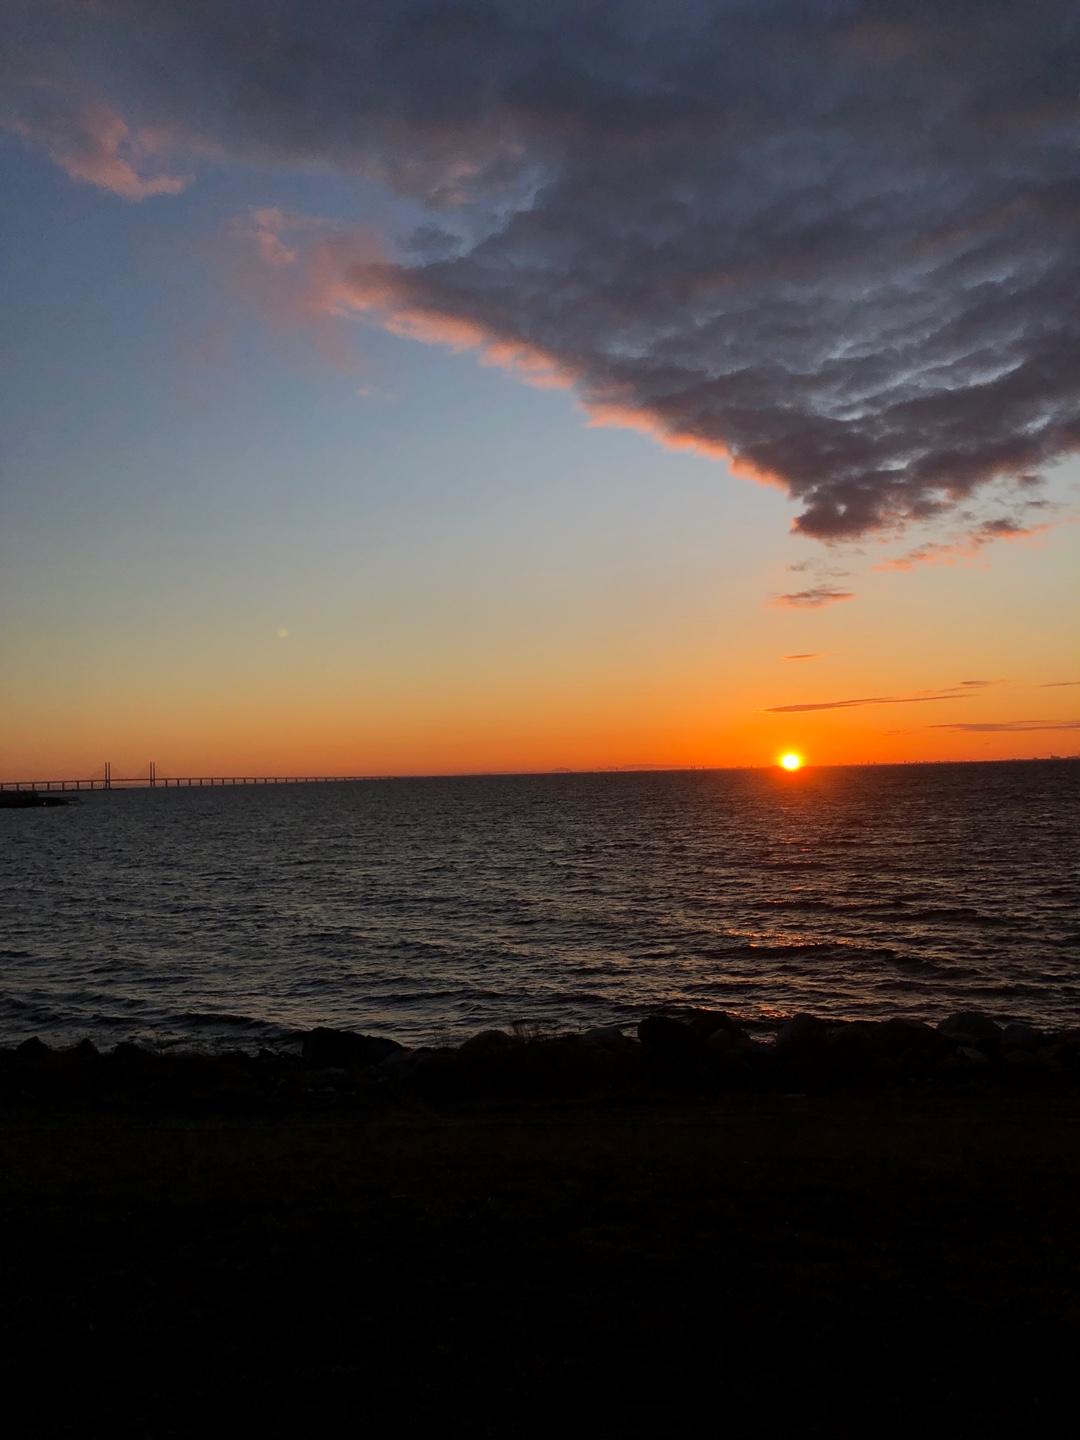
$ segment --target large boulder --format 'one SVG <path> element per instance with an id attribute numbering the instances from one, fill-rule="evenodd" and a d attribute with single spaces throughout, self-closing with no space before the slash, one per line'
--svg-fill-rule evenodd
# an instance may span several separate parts
<path id="1" fill-rule="evenodd" d="M 317 1069 L 364 1069 L 384 1061 L 404 1048 L 396 1042 L 387 1038 L 319 1027 L 306 1033 L 302 1040 L 302 1056 L 305 1064 Z"/>
<path id="2" fill-rule="evenodd" d="M 646 1017 L 637 1026 L 638 1038 L 648 1057 L 666 1061 L 678 1061 L 694 1055 L 703 1048 L 704 1039 L 692 1025 L 668 1015 L 659 1014 Z"/>
<path id="3" fill-rule="evenodd" d="M 22 1042 L 15 1048 L 15 1054 L 21 1061 L 38 1061 L 46 1059 L 52 1054 L 50 1047 L 36 1035 Z"/>
<path id="4" fill-rule="evenodd" d="M 89 1038 L 83 1038 L 66 1052 L 66 1058 L 80 1064 L 96 1063 L 101 1057 L 98 1049 Z"/>
<path id="5" fill-rule="evenodd" d="M 1003 1048 L 1007 1051 L 1018 1051 L 1035 1052 L 1046 1043 L 1046 1037 L 1036 1028 L 1023 1023 L 1012 1023 L 1005 1026 L 1002 1035 Z"/>
<path id="6" fill-rule="evenodd" d="M 616 1026 L 592 1027 L 580 1036 L 580 1043 L 589 1049 L 602 1052 L 626 1053 L 637 1049 L 637 1042 Z"/>
<path id="7" fill-rule="evenodd" d="M 689 1009 L 680 1012 L 674 1017 L 690 1027 L 693 1032 L 703 1041 L 708 1041 L 711 1037 L 719 1032 L 734 1036 L 744 1033 L 742 1024 L 724 1010 Z"/>
<path id="8" fill-rule="evenodd" d="M 116 1043 L 109 1056 L 113 1062 L 124 1067 L 140 1067 L 153 1062 L 159 1058 L 154 1052 L 131 1041 L 127 1040 Z"/>
<path id="9" fill-rule="evenodd" d="M 986 1015 L 976 1011 L 958 1011 L 939 1023 L 938 1030 L 960 1047 L 977 1048 L 984 1050 L 997 1048 L 1002 1040 L 1002 1028 Z"/>
<path id="10" fill-rule="evenodd" d="M 656 1014 L 644 1018 L 637 1027 L 642 1061 L 655 1080 L 662 1084 L 674 1084 L 679 1086 L 696 1083 L 703 1078 L 707 1067 L 707 1054 L 704 1036 L 689 1023 L 666 1014 Z"/>
<path id="11" fill-rule="evenodd" d="M 473 1035 L 459 1047 L 458 1053 L 461 1058 L 467 1060 L 484 1060 L 504 1055 L 515 1047 L 516 1042 L 511 1035 L 501 1029 L 489 1029 Z"/>
<path id="12" fill-rule="evenodd" d="M 713 1031 L 705 1043 L 706 1071 L 714 1082 L 724 1086 L 751 1087 L 767 1083 L 775 1058 L 775 1046 L 756 1040 L 743 1030 L 729 1030 L 721 1028 Z"/>
<path id="13" fill-rule="evenodd" d="M 870 1065 L 882 1071 L 888 1068 L 904 1073 L 928 1069 L 952 1050 L 952 1043 L 937 1030 L 921 1022 L 902 1019 L 892 1019 L 878 1022 L 856 1021 L 839 1028 L 832 1041 L 833 1047 L 843 1053 L 853 1053 L 857 1050 Z"/>
<path id="14" fill-rule="evenodd" d="M 827 1021 L 819 1017 L 799 1012 L 782 1025 L 777 1033 L 775 1048 L 778 1056 L 788 1059 L 808 1059 L 822 1054 L 827 1047 L 837 1027 L 836 1023 Z"/>

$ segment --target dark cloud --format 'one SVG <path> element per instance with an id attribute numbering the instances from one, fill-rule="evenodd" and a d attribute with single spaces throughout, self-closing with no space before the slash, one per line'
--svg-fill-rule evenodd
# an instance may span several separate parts
<path id="1" fill-rule="evenodd" d="M 869 706 L 914 703 L 928 703 L 938 701 L 970 698 L 965 692 L 956 689 L 923 693 L 910 696 L 881 696 L 839 700 L 834 701 L 791 704 L 766 708 L 768 713 L 791 713 L 824 710 L 854 708 Z"/>
<path id="2" fill-rule="evenodd" d="M 1032 473 L 1080 445 L 1080 11 L 1073 0 L 911 0 L 596 0 L 367 1 L 361 6 L 271 0 L 9 0 L 5 121 L 74 176 L 134 200 L 182 188 L 190 167 L 218 159 L 370 176 L 418 203 L 416 235 L 379 260 L 311 235 L 334 306 L 364 310 L 397 330 L 484 351 L 536 380 L 573 384 L 596 422 L 635 425 L 670 443 L 730 457 L 737 470 L 781 484 L 800 506 L 797 529 L 828 541 L 944 517 L 995 476 L 1026 486 Z"/>
<path id="3" fill-rule="evenodd" d="M 815 609 L 854 598 L 854 592 L 826 586 L 817 586 L 800 591 L 778 594 L 771 600 L 773 605 L 783 608 L 806 608 Z"/>
<path id="4" fill-rule="evenodd" d="M 982 722 L 937 724 L 926 728 L 937 728 L 968 733 L 1013 733 L 1039 731 L 1063 731 L 1080 729 L 1080 719 L 1052 722 L 1030 721 Z"/>
<path id="5" fill-rule="evenodd" d="M 1080 681 L 1075 681 L 1055 682 L 1047 682 L 1040 686 L 1040 688 L 1068 688 L 1080 686 Z"/>

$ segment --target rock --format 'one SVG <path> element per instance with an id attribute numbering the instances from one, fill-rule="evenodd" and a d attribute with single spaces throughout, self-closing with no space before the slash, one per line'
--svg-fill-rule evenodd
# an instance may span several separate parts
<path id="1" fill-rule="evenodd" d="M 1045 1042 L 1045 1038 L 1041 1032 L 1032 1026 L 1021 1023 L 1013 1023 L 1005 1026 L 1002 1035 L 1003 1044 L 1006 1050 L 1025 1051 L 1034 1052 Z"/>
<path id="2" fill-rule="evenodd" d="M 660 1014 L 645 1017 L 637 1027 L 641 1056 L 647 1068 L 661 1084 L 690 1085 L 703 1078 L 709 1068 L 708 1055 L 703 1036 L 688 1024 L 669 1015 Z"/>
<path id="3" fill-rule="evenodd" d="M 1013 1048 L 1006 1051 L 1004 1061 L 1007 1068 L 1010 1072 L 1029 1074 L 1051 1074 L 1055 1067 L 1052 1062 L 1025 1049 Z"/>
<path id="4" fill-rule="evenodd" d="M 581 1037 L 581 1043 L 589 1048 L 605 1051 L 625 1051 L 636 1047 L 636 1042 L 616 1026 L 607 1026 L 588 1029 Z"/>
<path id="5" fill-rule="evenodd" d="M 110 1057 L 113 1062 L 128 1065 L 146 1063 L 156 1058 L 152 1052 L 131 1041 L 123 1041 L 114 1046 Z"/>
<path id="6" fill-rule="evenodd" d="M 676 1018 L 688 1025 L 702 1041 L 706 1041 L 713 1035 L 722 1031 L 733 1035 L 743 1033 L 743 1028 L 734 1017 L 723 1011 L 703 1010 L 692 1009 L 680 1013 Z"/>
<path id="7" fill-rule="evenodd" d="M 947 1047 L 943 1045 L 940 1032 L 924 1022 L 902 1019 L 894 1019 L 881 1022 L 876 1027 L 881 1047 L 893 1054 L 914 1054 L 935 1057 L 946 1052 Z"/>
<path id="8" fill-rule="evenodd" d="M 420 1049 L 412 1053 L 412 1062 L 405 1070 L 409 1083 L 431 1099 L 454 1097 L 461 1091 L 461 1068 L 458 1063 L 457 1050 L 446 1047 Z"/>
<path id="9" fill-rule="evenodd" d="M 15 1049 L 15 1055 L 21 1060 L 39 1061 L 48 1058 L 52 1053 L 49 1046 L 38 1037 L 34 1036 L 20 1043 Z"/>
<path id="10" fill-rule="evenodd" d="M 980 1012 L 969 1012 L 956 1012 L 940 1022 L 937 1028 L 941 1033 L 958 1040 L 967 1037 L 980 1046 L 987 1045 L 996 1046 L 1002 1039 L 1002 1028 L 995 1022 Z"/>
<path id="11" fill-rule="evenodd" d="M 856 1021 L 840 1028 L 834 1035 L 831 1048 L 839 1054 L 858 1055 L 870 1066 L 883 1074 L 890 1067 L 902 1073 L 922 1072 L 951 1050 L 951 1042 L 934 1028 L 920 1022 L 900 1019 L 879 1022 Z"/>
<path id="12" fill-rule="evenodd" d="M 742 1049 L 749 1047 L 760 1049 L 766 1048 L 759 1045 L 741 1028 L 733 1028 L 721 1027 L 710 1032 L 707 1036 L 705 1043 L 708 1051 L 722 1053 L 727 1051 Z"/>
<path id="13" fill-rule="evenodd" d="M 514 1048 L 515 1042 L 507 1032 L 499 1029 L 491 1029 L 474 1034 L 459 1047 L 458 1054 L 462 1059 L 481 1060 L 503 1055 Z"/>
<path id="14" fill-rule="evenodd" d="M 413 1065 L 428 1052 L 424 1049 L 419 1050 L 407 1047 L 399 1047 L 396 1051 L 390 1054 L 378 1063 L 378 1068 L 381 1072 L 402 1074 Z"/>
<path id="15" fill-rule="evenodd" d="M 662 1059 L 683 1059 L 695 1053 L 703 1043 L 699 1036 L 689 1024 L 666 1015 L 655 1015 L 644 1018 L 637 1027 L 639 1041 L 648 1055 Z"/>
<path id="16" fill-rule="evenodd" d="M 353 1082 L 354 1071 L 342 1066 L 325 1066 L 306 1070 L 302 1082 L 304 1088 L 313 1091 L 321 1091 L 338 1090 L 350 1086 Z"/>
<path id="17" fill-rule="evenodd" d="M 91 1040 L 85 1038 L 80 1041 L 67 1052 L 68 1058 L 79 1063 L 93 1063 L 100 1059 L 100 1053 Z"/>
<path id="18" fill-rule="evenodd" d="M 715 1082 L 725 1085 L 745 1086 L 765 1082 L 776 1057 L 774 1047 L 755 1040 L 744 1032 L 732 1033 L 718 1029 L 706 1041 L 705 1053 L 707 1072 Z"/>
<path id="19" fill-rule="evenodd" d="M 969 1063 L 980 1067 L 989 1065 L 989 1060 L 986 1054 L 980 1049 L 967 1045 L 959 1045 L 956 1054 L 963 1060 Z"/>
<path id="20" fill-rule="evenodd" d="M 396 1042 L 387 1038 L 319 1027 L 305 1034 L 302 1040 L 302 1057 L 305 1064 L 317 1069 L 333 1069 L 338 1068 L 363 1069 L 381 1062 L 405 1048 Z"/>
<path id="21" fill-rule="evenodd" d="M 821 1053 L 838 1027 L 833 1023 L 806 1013 L 798 1013 L 783 1024 L 777 1034 L 775 1048 L 778 1055 L 802 1057 L 813 1052 Z"/>

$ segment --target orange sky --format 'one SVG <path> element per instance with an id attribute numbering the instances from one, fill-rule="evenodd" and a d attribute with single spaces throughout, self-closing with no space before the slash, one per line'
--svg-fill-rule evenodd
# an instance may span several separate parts
<path id="1" fill-rule="evenodd" d="M 132 613 L 55 632 L 46 646 L 28 644 L 9 661 L 21 673 L 5 713 L 4 778 L 92 775 L 108 757 L 117 773 L 141 774 L 151 757 L 162 774 L 393 774 L 606 767 L 761 765 L 792 747 L 819 764 L 1037 756 L 1080 751 L 1076 730 L 940 728 L 1068 723 L 1080 714 L 1080 667 L 1068 624 L 1077 582 L 1064 554 L 1071 531 L 1045 542 L 1000 550 L 992 565 L 864 575 L 858 600 L 808 612 L 777 609 L 767 599 L 784 574 L 777 566 L 720 567 L 709 544 L 665 545 L 640 574 L 616 553 L 553 581 L 544 546 L 512 576 L 505 566 L 447 554 L 419 580 L 392 567 L 367 580 L 380 608 L 345 604 L 358 580 L 348 569 L 277 616 L 186 614 Z M 851 701 L 890 702 L 774 713 L 775 707 Z M 97 594 L 103 580 L 97 563 L 80 581 Z"/>

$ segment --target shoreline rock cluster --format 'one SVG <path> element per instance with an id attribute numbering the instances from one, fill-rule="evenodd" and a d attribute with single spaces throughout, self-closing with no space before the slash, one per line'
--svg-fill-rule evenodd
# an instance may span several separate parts
<path id="1" fill-rule="evenodd" d="M 118 1099 L 245 1107 L 413 1097 L 427 1101 L 454 1100 L 651 1098 L 673 1093 L 708 1096 L 730 1090 L 806 1092 L 900 1088 L 939 1090 L 977 1087 L 1080 1088 L 1080 1030 L 1049 1031 L 1022 1024 L 1000 1024 L 980 1012 L 957 1012 L 935 1026 L 912 1020 L 834 1021 L 800 1013 L 781 1025 L 770 1040 L 758 1038 L 745 1023 L 722 1011 L 682 1010 L 648 1014 L 630 1035 L 617 1027 L 597 1027 L 580 1033 L 549 1036 L 493 1029 L 482 1031 L 456 1047 L 407 1048 L 388 1038 L 322 1027 L 300 1034 L 298 1049 L 222 1053 L 156 1052 L 125 1041 L 102 1053 L 88 1039 L 65 1049 L 52 1048 L 37 1036 L 0 1052 L 0 1101 L 92 1101 Z"/>

